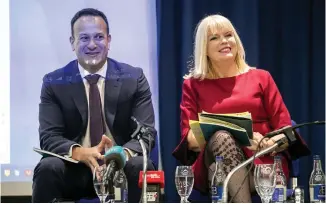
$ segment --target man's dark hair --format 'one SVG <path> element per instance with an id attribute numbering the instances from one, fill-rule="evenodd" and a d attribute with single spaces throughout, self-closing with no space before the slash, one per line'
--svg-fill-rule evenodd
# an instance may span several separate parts
<path id="1" fill-rule="evenodd" d="M 96 9 L 90 8 L 86 8 L 77 12 L 74 16 L 71 21 L 71 32 L 73 37 L 74 35 L 74 30 L 73 28 L 75 23 L 80 17 L 85 16 L 98 16 L 102 18 L 105 22 L 107 26 L 107 34 L 109 34 L 109 26 L 107 18 L 104 13 Z"/>

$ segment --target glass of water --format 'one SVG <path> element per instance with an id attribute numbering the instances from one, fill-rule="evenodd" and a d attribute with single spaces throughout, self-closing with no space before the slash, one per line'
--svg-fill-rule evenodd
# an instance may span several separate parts
<path id="1" fill-rule="evenodd" d="M 257 192 L 260 196 L 263 203 L 268 203 L 271 199 L 275 189 L 276 183 L 276 176 L 275 165 L 273 164 L 260 164 L 255 166 L 254 174 L 254 179 L 255 185 Z"/>
<path id="2" fill-rule="evenodd" d="M 106 198 L 108 195 L 108 180 L 106 179 L 105 178 L 106 165 L 103 165 L 97 168 L 94 168 L 93 177 L 93 182 L 95 190 L 96 193 L 99 198 L 101 203 L 105 203 Z"/>
<path id="3" fill-rule="evenodd" d="M 175 180 L 176 188 L 180 197 L 181 197 L 181 203 L 187 203 L 187 199 L 192 191 L 192 190 L 194 183 L 194 175 L 191 166 L 177 166 L 175 173 Z"/>
<path id="4" fill-rule="evenodd" d="M 256 174 L 257 176 L 257 170 L 258 170 L 257 166 L 255 166 L 254 171 L 253 177 L 254 181 L 255 188 L 258 195 L 261 197 L 261 196 L 258 183 L 256 177 L 257 179 Z"/>

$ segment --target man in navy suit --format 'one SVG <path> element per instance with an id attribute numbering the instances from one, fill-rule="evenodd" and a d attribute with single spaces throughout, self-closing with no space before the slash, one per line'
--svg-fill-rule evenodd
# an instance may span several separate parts
<path id="1" fill-rule="evenodd" d="M 71 29 L 72 35 L 70 39 L 72 49 L 76 54 L 77 60 L 71 61 L 64 67 L 44 75 L 39 108 L 39 123 L 40 147 L 45 150 L 80 161 L 78 164 L 68 162 L 55 157 L 43 157 L 34 170 L 32 202 L 50 202 L 56 199 L 73 200 L 90 197 L 96 197 L 93 184 L 92 175 L 93 168 L 100 166 L 103 159 L 103 152 L 114 145 L 123 146 L 128 160 L 124 169 L 128 180 L 129 202 L 139 202 L 141 191 L 138 187 L 138 176 L 143 164 L 142 150 L 138 141 L 130 137 L 134 130 L 130 117 L 133 116 L 150 130 L 151 134 L 144 137 L 147 150 L 153 148 L 156 134 L 154 127 L 154 114 L 149 85 L 141 69 L 114 60 L 107 57 L 111 39 L 107 17 L 100 11 L 88 8 L 77 12 L 71 21 Z M 148 164 L 148 170 L 155 170 L 150 160 Z"/>

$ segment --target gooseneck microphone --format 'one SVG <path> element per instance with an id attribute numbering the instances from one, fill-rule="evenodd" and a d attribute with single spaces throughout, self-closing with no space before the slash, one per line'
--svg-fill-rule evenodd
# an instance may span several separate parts
<path id="1" fill-rule="evenodd" d="M 135 126 L 136 126 L 134 131 L 132 135 L 131 136 L 132 139 L 137 139 L 141 138 L 144 134 L 148 134 L 148 129 L 139 122 L 138 121 L 136 118 L 132 116 L 131 119 L 134 127 Z"/>
<path id="2" fill-rule="evenodd" d="M 313 122 L 308 122 L 299 124 L 292 126 L 287 126 L 274 131 L 270 132 L 265 135 L 265 137 L 271 138 L 280 134 L 284 134 L 285 136 L 280 138 L 276 141 L 274 145 L 255 153 L 254 155 L 243 162 L 236 167 L 230 172 L 229 173 L 224 181 L 223 186 L 222 198 L 222 202 L 227 203 L 228 201 L 228 183 L 233 174 L 241 168 L 244 167 L 253 161 L 254 161 L 254 159 L 264 155 L 272 152 L 277 148 L 282 146 L 284 144 L 288 142 L 289 146 L 294 144 L 296 142 L 297 138 L 295 137 L 294 130 L 298 128 L 303 126 L 321 124 L 325 124 L 325 121 L 315 121 Z M 242 188 L 243 182 L 239 187 L 237 193 Z M 259 142 L 258 146 L 260 143 L 263 139 Z M 232 197 L 231 202 L 233 199 Z"/>
<path id="3" fill-rule="evenodd" d="M 147 152 L 144 141 L 143 141 L 142 137 L 146 135 L 150 135 L 151 133 L 150 132 L 145 126 L 138 122 L 136 118 L 132 116 L 131 119 L 134 125 L 136 125 L 135 131 L 134 132 L 131 136 L 132 139 L 137 139 L 141 145 L 143 157 L 143 167 L 142 176 L 143 180 L 142 185 L 142 192 L 141 201 L 139 202 L 146 203 L 147 203 L 147 175 L 146 177 L 147 169 L 147 164 L 148 160 L 147 156 Z M 149 136 L 148 140 L 149 138 L 150 140 L 151 136 Z"/>
<path id="4" fill-rule="evenodd" d="M 325 124 L 325 121 L 314 121 L 312 122 L 308 122 L 299 124 L 292 126 L 286 126 L 277 130 L 270 132 L 265 135 L 265 137 L 271 138 L 272 137 L 280 134 L 284 134 L 287 138 L 289 145 L 290 145 L 296 141 L 296 138 L 293 131 L 294 130 L 300 127 L 309 125 L 324 124 Z"/>

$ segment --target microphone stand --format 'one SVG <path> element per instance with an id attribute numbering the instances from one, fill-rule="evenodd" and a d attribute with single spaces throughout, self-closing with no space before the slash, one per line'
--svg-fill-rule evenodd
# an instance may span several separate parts
<path id="1" fill-rule="evenodd" d="M 131 117 L 131 118 L 137 125 L 136 129 L 132 135 L 131 136 L 132 138 L 136 138 L 140 143 L 142 149 L 143 157 L 143 176 L 142 193 L 142 197 L 141 202 L 143 203 L 147 203 L 147 163 L 148 162 L 147 153 L 145 146 L 145 144 L 142 138 L 144 134 L 150 134 L 147 128 L 140 124 L 135 117 Z"/>

